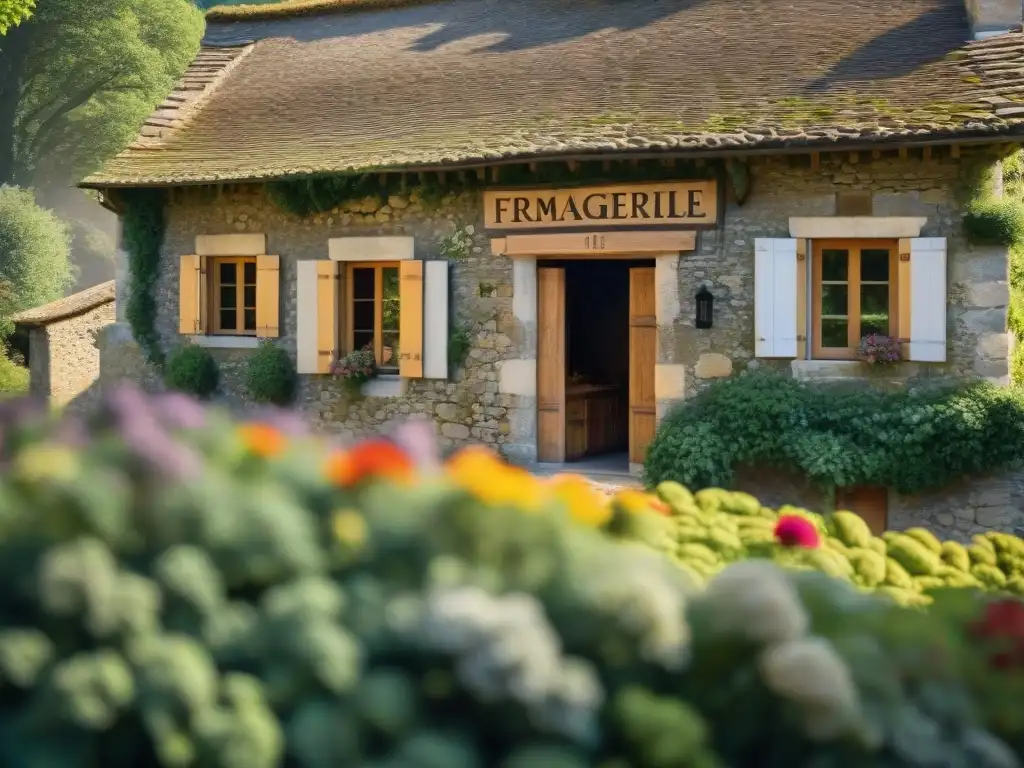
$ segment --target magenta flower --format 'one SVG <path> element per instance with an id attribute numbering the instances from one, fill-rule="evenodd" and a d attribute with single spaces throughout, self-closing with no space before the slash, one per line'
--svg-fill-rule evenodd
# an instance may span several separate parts
<path id="1" fill-rule="evenodd" d="M 781 516 L 774 530 L 775 537 L 783 546 L 790 547 L 817 548 L 820 544 L 820 536 L 813 523 L 807 519 L 797 516 Z"/>

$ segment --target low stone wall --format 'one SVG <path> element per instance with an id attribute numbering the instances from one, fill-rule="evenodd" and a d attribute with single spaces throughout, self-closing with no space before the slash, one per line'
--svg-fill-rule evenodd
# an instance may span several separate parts
<path id="1" fill-rule="evenodd" d="M 888 526 L 895 531 L 918 526 L 926 528 L 941 538 L 965 541 L 975 534 L 994 530 L 1024 535 L 1024 468 L 996 475 L 961 480 L 927 493 L 905 495 L 890 491 L 888 503 Z M 786 504 L 803 507 L 815 511 L 829 511 L 835 503 L 799 474 L 775 469 L 743 468 L 736 472 L 733 488 L 755 495 L 766 506 L 776 507 Z"/>

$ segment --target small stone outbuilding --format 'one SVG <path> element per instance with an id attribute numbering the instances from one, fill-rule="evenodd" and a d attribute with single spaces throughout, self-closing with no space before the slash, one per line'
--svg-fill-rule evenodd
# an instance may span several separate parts
<path id="1" fill-rule="evenodd" d="M 115 321 L 115 282 L 111 280 L 42 306 L 24 311 L 12 317 L 15 325 L 27 331 L 28 343 L 26 362 L 30 371 L 30 395 L 51 400 L 54 404 L 62 406 L 87 396 L 99 376 L 100 361 L 96 340 L 97 331 Z"/>

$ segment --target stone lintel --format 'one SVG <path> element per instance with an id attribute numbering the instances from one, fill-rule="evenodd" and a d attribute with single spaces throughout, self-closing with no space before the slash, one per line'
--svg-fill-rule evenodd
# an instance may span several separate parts
<path id="1" fill-rule="evenodd" d="M 822 239 L 885 238 L 919 238 L 922 229 L 927 222 L 927 217 L 891 217 L 859 216 L 849 217 L 832 216 L 834 217 L 791 217 L 789 221 L 790 236 L 796 238 Z"/>

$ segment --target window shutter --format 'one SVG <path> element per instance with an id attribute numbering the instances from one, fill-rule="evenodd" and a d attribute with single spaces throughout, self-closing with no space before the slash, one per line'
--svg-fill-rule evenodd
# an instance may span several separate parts
<path id="1" fill-rule="evenodd" d="M 755 357 L 796 358 L 798 354 L 798 338 L 803 336 L 803 329 L 799 328 L 799 297 L 805 293 L 805 286 L 799 284 L 799 275 L 803 270 L 798 269 L 797 240 L 788 238 L 757 238 L 755 242 Z"/>
<path id="2" fill-rule="evenodd" d="M 399 264 L 400 288 L 400 355 L 399 372 L 403 378 L 423 378 L 423 336 L 424 279 L 423 260 L 405 260 Z"/>
<path id="3" fill-rule="evenodd" d="M 335 278 L 337 267 L 336 262 L 324 260 L 298 261 L 296 268 L 297 332 L 297 371 L 304 374 L 329 373 L 337 345 L 337 316 L 338 301 Z"/>
<path id="4" fill-rule="evenodd" d="M 179 297 L 179 333 L 186 335 L 200 334 L 205 332 L 204 319 L 205 314 L 202 310 L 205 298 L 203 289 L 205 282 L 202 272 L 203 258 L 198 255 L 187 255 L 180 258 Z"/>
<path id="5" fill-rule="evenodd" d="M 449 262 L 445 260 L 431 260 L 425 262 L 424 317 L 424 346 L 423 377 L 430 379 L 448 379 L 449 298 Z"/>
<path id="6" fill-rule="evenodd" d="M 906 358 L 912 361 L 927 362 L 945 362 L 947 354 L 947 333 L 946 238 L 913 238 L 900 243 L 898 278 L 900 338 L 910 341 L 906 345 Z"/>
<path id="7" fill-rule="evenodd" d="M 273 255 L 262 255 L 257 257 L 256 298 L 256 314 L 257 336 L 263 338 L 276 338 L 280 336 L 279 319 L 279 293 L 280 285 L 279 256 Z"/>

